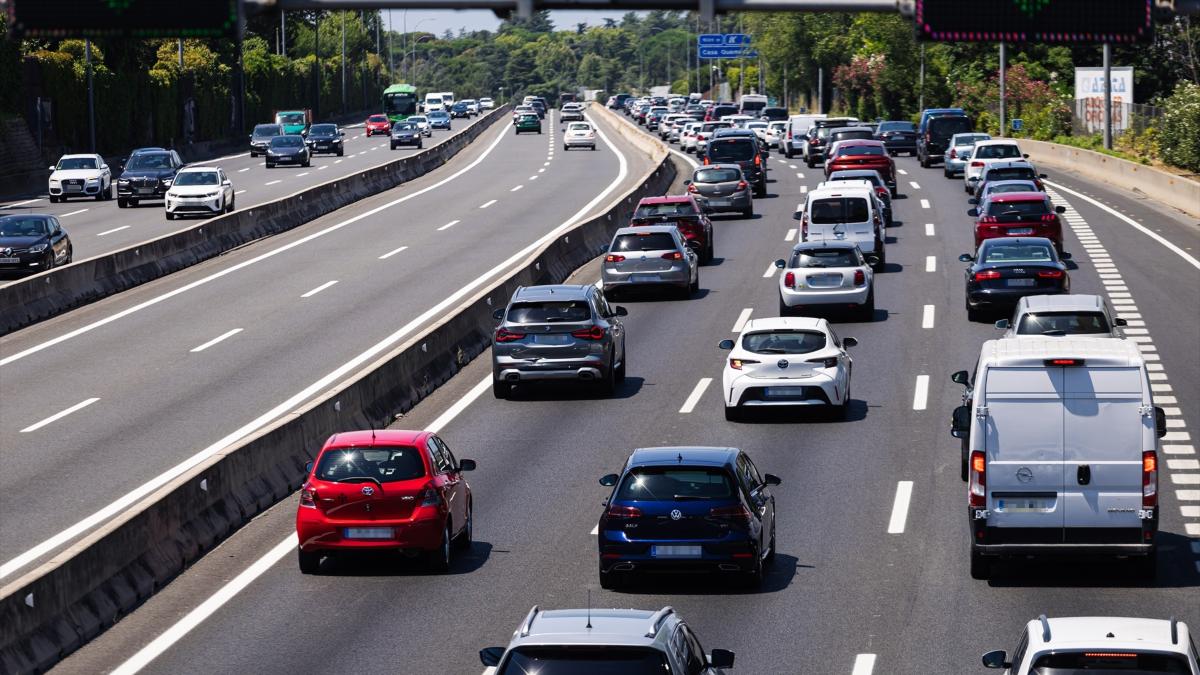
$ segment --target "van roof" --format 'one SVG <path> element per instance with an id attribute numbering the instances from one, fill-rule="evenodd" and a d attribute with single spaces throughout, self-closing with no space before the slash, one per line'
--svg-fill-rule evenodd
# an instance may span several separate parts
<path id="1" fill-rule="evenodd" d="M 1110 338 L 1080 337 L 1071 336 L 1051 338 L 1025 336 L 1020 338 L 1004 338 L 986 341 L 981 351 L 981 361 L 999 367 L 1039 367 L 1044 365 L 1044 360 L 1050 358 L 1083 358 L 1089 366 L 1127 366 L 1142 365 L 1143 359 L 1136 343 L 1125 340 L 1114 340 Z"/>
<path id="2" fill-rule="evenodd" d="M 1040 295 L 1024 296 L 1018 301 L 1018 305 L 1029 311 L 1037 312 L 1042 311 L 1100 310 L 1104 307 L 1103 300 L 1099 295 L 1089 294 L 1060 294 L 1058 295 Z"/>

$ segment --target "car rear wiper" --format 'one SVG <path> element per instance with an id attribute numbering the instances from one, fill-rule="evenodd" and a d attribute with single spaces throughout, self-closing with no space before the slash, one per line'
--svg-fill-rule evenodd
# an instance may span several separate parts
<path id="1" fill-rule="evenodd" d="M 1066 336 L 1066 330 L 1056 329 L 1051 330 L 1047 330 L 1040 333 L 1045 336 Z"/>
<path id="2" fill-rule="evenodd" d="M 350 482 L 369 481 L 373 482 L 382 489 L 382 484 L 380 480 L 376 478 L 368 476 L 349 476 L 347 477 L 335 480 L 334 482 Z"/>
<path id="3" fill-rule="evenodd" d="M 692 495 L 673 495 L 673 499 L 677 501 L 706 501 L 710 499 L 709 497 Z"/>
<path id="4" fill-rule="evenodd" d="M 787 353 L 787 351 L 781 348 L 762 348 L 755 350 L 755 353 L 766 354 L 780 354 Z"/>

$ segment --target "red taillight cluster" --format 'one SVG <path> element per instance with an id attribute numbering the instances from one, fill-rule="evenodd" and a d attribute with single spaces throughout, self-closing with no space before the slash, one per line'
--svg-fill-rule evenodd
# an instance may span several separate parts
<path id="1" fill-rule="evenodd" d="M 828 357 L 826 358 L 810 359 L 806 361 L 807 363 L 820 364 L 824 368 L 834 368 L 838 366 L 838 361 L 836 357 Z"/>
<path id="2" fill-rule="evenodd" d="M 1001 278 L 1001 273 L 996 270 L 986 270 L 984 271 L 976 272 L 974 276 L 974 281 L 980 281 L 993 280 Z"/>
<path id="3" fill-rule="evenodd" d="M 974 161 L 971 163 L 971 167 L 975 168 L 979 168 L 984 166 L 984 162 L 980 161 Z"/>
<path id="4" fill-rule="evenodd" d="M 672 260 L 683 260 L 683 254 L 678 251 L 674 251 L 666 253 L 661 256 L 663 259 Z"/>
<path id="5" fill-rule="evenodd" d="M 628 519 L 641 517 L 642 514 L 639 508 L 628 506 L 611 505 L 607 511 L 608 518 Z"/>
<path id="6" fill-rule="evenodd" d="M 739 190 L 743 190 L 747 188 L 748 187 L 748 183 L 746 181 L 742 180 L 738 182 L 737 189 Z"/>
<path id="7" fill-rule="evenodd" d="M 1050 214 L 1044 214 L 1040 217 L 1042 222 L 1057 222 L 1057 215 L 1052 213 Z"/>
<path id="8" fill-rule="evenodd" d="M 957 154 L 956 149 L 952 148 L 950 152 L 949 156 L 952 160 L 957 158 Z"/>
<path id="9" fill-rule="evenodd" d="M 882 186 L 876 186 L 875 189 L 877 194 L 881 197 L 886 197 L 889 193 L 887 188 Z"/>
<path id="10" fill-rule="evenodd" d="M 742 370 L 745 365 L 752 365 L 760 363 L 756 360 L 742 359 L 730 359 L 729 363 L 731 368 L 737 370 Z"/>
<path id="11" fill-rule="evenodd" d="M 986 460 L 983 451 L 973 451 L 970 457 L 969 471 L 969 508 L 984 508 L 986 504 Z"/>
<path id="12" fill-rule="evenodd" d="M 756 166 L 761 165 L 762 161 L 762 156 L 757 154 L 756 154 L 754 158 L 754 162 Z"/>
<path id="13" fill-rule="evenodd" d="M 311 484 L 306 483 L 302 488 L 300 495 L 300 507 L 316 508 L 317 493 Z"/>
<path id="14" fill-rule="evenodd" d="M 751 515 L 744 505 L 740 503 L 732 506 L 715 507 L 710 510 L 710 517 L 715 518 L 728 519 L 749 522 Z"/>
<path id="15" fill-rule="evenodd" d="M 501 327 L 496 330 L 494 337 L 496 342 L 503 343 L 515 341 L 525 338 L 525 333 L 522 333 L 511 331 L 503 327 Z"/>
<path id="16" fill-rule="evenodd" d="M 688 192 L 693 194 L 697 194 L 699 191 L 696 185 L 694 184 L 689 184 L 687 190 Z"/>
<path id="17" fill-rule="evenodd" d="M 1142 458 L 1142 503 L 1143 507 L 1150 508 L 1157 506 L 1157 494 L 1158 479 L 1157 456 L 1155 451 L 1144 451 Z"/>
<path id="18" fill-rule="evenodd" d="M 784 276 L 784 284 L 789 288 L 794 288 L 795 284 L 795 273 L 788 271 Z"/>
<path id="19" fill-rule="evenodd" d="M 605 262 L 622 262 L 625 260 L 625 256 L 617 254 L 608 254 L 605 258 Z"/>
<path id="20" fill-rule="evenodd" d="M 1038 271 L 1036 275 L 1040 278 L 1053 279 L 1060 279 L 1064 277 L 1064 272 L 1060 270 L 1045 270 L 1043 271 Z"/>
<path id="21" fill-rule="evenodd" d="M 420 494 L 419 499 L 421 500 L 418 504 L 422 507 L 435 507 L 441 505 L 441 500 L 439 492 L 430 485 L 425 487 Z"/>
<path id="22" fill-rule="evenodd" d="M 996 216 L 985 215 L 985 216 L 980 217 L 979 222 L 982 223 L 995 223 L 999 222 Z"/>
<path id="23" fill-rule="evenodd" d="M 572 332 L 571 335 L 577 338 L 591 340 L 600 340 L 604 338 L 606 334 L 605 329 L 599 326 L 593 326 L 589 328 L 577 330 Z"/>
<path id="24" fill-rule="evenodd" d="M 866 283 L 865 276 L 865 272 L 861 269 L 855 270 L 854 277 L 854 285 L 862 285 Z"/>

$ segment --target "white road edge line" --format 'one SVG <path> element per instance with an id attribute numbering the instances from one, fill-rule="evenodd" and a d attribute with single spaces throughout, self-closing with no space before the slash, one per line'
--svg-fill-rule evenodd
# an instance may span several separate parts
<path id="1" fill-rule="evenodd" d="M 13 208 L 30 204 L 41 200 L 41 198 L 36 198 L 9 204 L 2 208 Z"/>
<path id="2" fill-rule="evenodd" d="M 21 429 L 20 433 L 29 433 L 35 431 L 84 408 L 100 400 L 98 397 L 89 398 L 66 409 L 31 425 L 25 428 Z"/>
<path id="3" fill-rule="evenodd" d="M 929 375 L 918 375 L 916 381 L 913 402 L 913 410 L 925 410 L 927 405 L 929 381 Z"/>
<path id="4" fill-rule="evenodd" d="M 688 414 L 692 412 L 702 396 L 712 381 L 712 378 L 705 378 L 700 379 L 679 410 L 680 414 Z"/>
<path id="5" fill-rule="evenodd" d="M 905 530 L 908 510 L 912 495 L 913 481 L 899 481 L 897 487 L 892 510 L 887 529 L 887 534 L 902 534 Z"/>
<path id="6" fill-rule="evenodd" d="M 243 331 L 243 328 L 236 328 L 231 330 L 190 350 L 191 353 L 198 353 L 203 351 L 214 345 L 215 345 L 232 336 Z"/>
<path id="7" fill-rule="evenodd" d="M 338 283 L 338 280 L 331 280 L 301 295 L 300 298 L 309 298 L 326 289 Z"/>

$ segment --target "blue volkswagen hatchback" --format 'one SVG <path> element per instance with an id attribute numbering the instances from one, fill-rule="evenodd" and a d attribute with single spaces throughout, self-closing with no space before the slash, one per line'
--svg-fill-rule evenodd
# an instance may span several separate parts
<path id="1" fill-rule="evenodd" d="M 602 476 L 600 484 L 614 488 L 598 524 L 599 576 L 602 588 L 611 589 L 621 586 L 634 573 L 662 571 L 703 571 L 737 574 L 753 589 L 761 584 L 764 570 L 775 558 L 775 502 L 770 487 L 780 485 L 780 479 L 772 474 L 761 474 L 747 455 L 738 449 L 709 447 L 661 447 L 638 449 L 631 454 L 621 473 Z"/>

